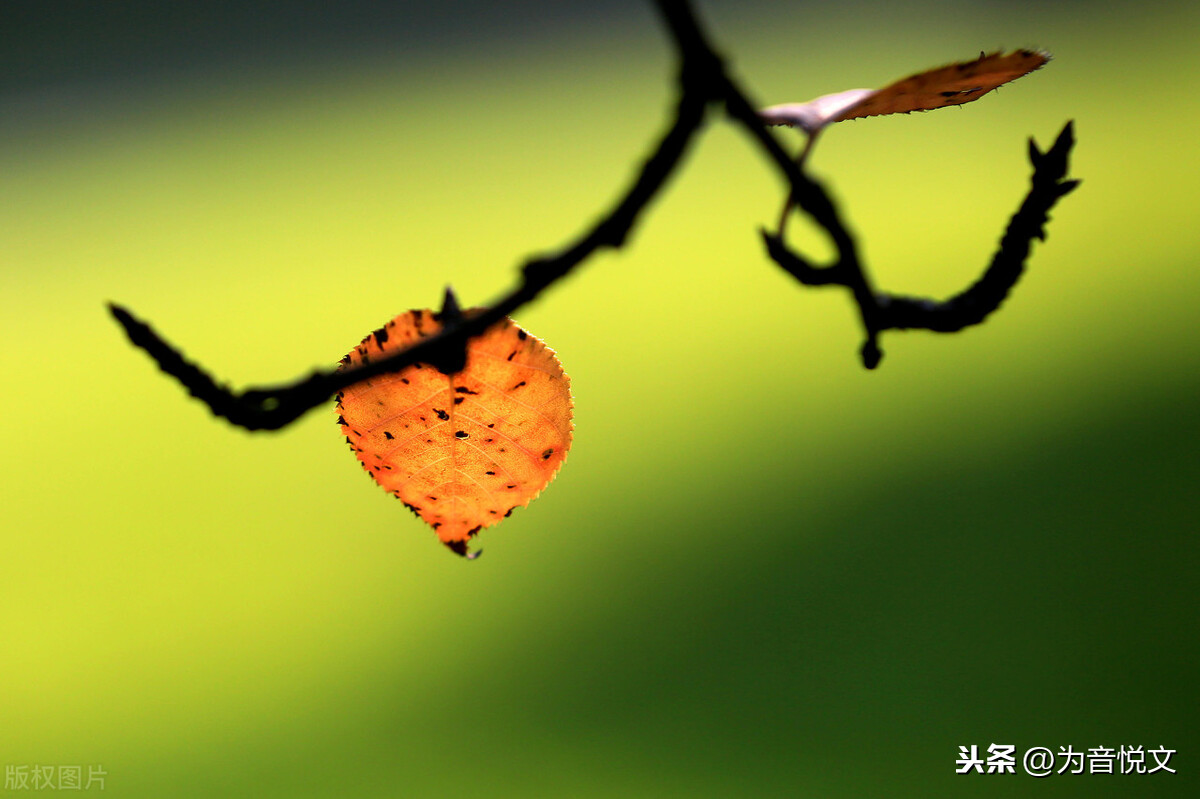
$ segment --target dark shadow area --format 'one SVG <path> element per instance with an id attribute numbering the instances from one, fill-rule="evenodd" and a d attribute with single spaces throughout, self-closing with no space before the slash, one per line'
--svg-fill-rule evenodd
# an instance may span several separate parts
<path id="1" fill-rule="evenodd" d="M 620 26 L 632 16 L 647 17 L 646 3 L 635 0 L 619 0 L 598 4 L 522 0 L 500 3 L 465 0 L 450 5 L 379 0 L 350 0 L 334 3 L 305 0 L 283 4 L 253 0 L 239 3 L 235 0 L 98 3 L 75 0 L 51 4 L 23 0 L 5 4 L 0 35 L 0 94 L 55 85 L 141 78 L 155 73 L 219 66 L 251 67 L 312 64 L 378 52 L 397 58 L 430 58 L 437 50 L 452 52 L 477 48 L 519 50 L 554 37 L 559 30 L 582 26 Z"/>
<path id="2" fill-rule="evenodd" d="M 628 766 L 647 770 L 680 787 L 739 782 L 748 793 L 821 781 L 844 795 L 954 795 L 967 786 L 952 772 L 958 744 L 1085 748 L 1128 744 L 1179 749 L 1173 767 L 1185 771 L 1197 700 L 1194 578 L 1200 563 L 1195 531 L 1194 488 L 1200 481 L 1200 425 L 1192 409 L 1199 383 L 1182 392 L 1138 399 L 1137 404 L 1072 434 L 1027 440 L 995 462 L 939 465 L 914 458 L 914 472 L 866 486 L 860 502 L 813 510 L 789 483 L 786 459 L 762 467 L 777 480 L 727 513 L 707 504 L 680 519 L 680 526 L 712 524 L 745 543 L 736 558 L 702 574 L 665 573 L 659 585 L 629 584 L 630 596 L 606 624 L 557 629 L 554 650 L 537 646 L 539 658 L 499 669 L 519 681 L 473 673 L 471 693 L 459 704 L 443 696 L 435 716 L 397 706 L 394 729 L 367 734 L 402 737 L 425 724 L 438 739 L 512 740 L 492 749 L 518 759 L 523 737 L 551 735 L 627 747 Z M 1051 795 L 1187 796 L 1186 779 L 1158 773 L 1097 785 L 1081 776 L 1036 784 Z M 973 782 L 970 795 L 1006 795 L 1031 785 L 1030 777 Z"/>

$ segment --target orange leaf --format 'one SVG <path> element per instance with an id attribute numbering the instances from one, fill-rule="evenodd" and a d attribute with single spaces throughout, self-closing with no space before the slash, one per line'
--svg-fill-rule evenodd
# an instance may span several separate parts
<path id="1" fill-rule="evenodd" d="M 572 403 L 568 379 L 553 351 L 507 319 L 469 342 L 466 367 L 450 377 L 423 363 L 353 385 L 338 395 L 339 422 L 354 453 L 377 482 L 433 527 L 442 542 L 460 555 L 466 555 L 468 539 L 534 500 L 554 476 L 565 458 L 572 439 Z M 442 328 L 435 314 L 427 309 L 405 312 L 368 337 L 341 361 L 344 369 L 404 348 Z"/>
<path id="2" fill-rule="evenodd" d="M 1045 65 L 1049 59 L 1048 54 L 1038 51 L 1019 50 L 1008 54 L 999 53 L 981 54 L 978 59 L 944 66 L 913 75 L 882 88 L 836 117 L 837 121 L 871 116 L 929 110 L 970 102 L 1002 85 L 1025 75 Z"/>
<path id="3" fill-rule="evenodd" d="M 776 105 L 760 110 L 760 116 L 767 125 L 787 125 L 800 128 L 810 134 L 815 134 L 827 125 L 844 120 L 899 113 L 932 110 L 973 101 L 1002 85 L 1040 68 L 1049 61 L 1050 56 L 1042 51 L 1019 50 L 1009 53 L 982 54 L 976 59 L 952 64 L 924 71 L 895 82 L 878 90 L 858 89 L 822 96 L 808 102 Z"/>

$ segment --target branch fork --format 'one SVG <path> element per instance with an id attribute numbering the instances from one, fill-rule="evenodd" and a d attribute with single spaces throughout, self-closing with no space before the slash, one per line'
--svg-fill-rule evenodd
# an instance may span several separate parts
<path id="1" fill-rule="evenodd" d="M 393 355 L 345 370 L 318 370 L 291 383 L 234 390 L 220 384 L 124 307 L 110 303 L 109 310 L 131 340 L 216 415 L 249 430 L 279 430 L 349 386 L 382 373 L 395 372 L 415 363 L 427 363 L 449 374 L 463 368 L 467 343 L 562 279 L 599 249 L 622 247 L 654 198 L 678 168 L 713 105 L 721 105 L 728 119 L 741 127 L 784 177 L 791 202 L 827 232 L 838 254 L 835 263 L 818 267 L 787 247 L 781 234 L 762 233 L 768 256 L 805 286 L 840 285 L 851 291 L 867 334 L 861 352 L 864 365 L 873 370 L 882 357 L 877 338 L 883 330 L 915 328 L 946 332 L 977 324 L 998 307 L 1021 274 L 1033 238 L 1044 239 L 1049 210 L 1079 183 L 1065 178 L 1073 137 L 1070 122 L 1045 154 L 1029 142 L 1034 171 L 1031 190 L 1010 222 L 990 266 L 978 283 L 944 302 L 875 293 L 859 260 L 856 246 L 828 192 L 790 157 L 710 44 L 687 0 L 656 0 L 679 55 L 678 95 L 673 119 L 639 169 L 634 180 L 609 211 L 563 250 L 529 259 L 522 268 L 519 284 L 478 314 L 462 315 L 453 292 L 447 289 L 442 308 L 442 330 Z"/>

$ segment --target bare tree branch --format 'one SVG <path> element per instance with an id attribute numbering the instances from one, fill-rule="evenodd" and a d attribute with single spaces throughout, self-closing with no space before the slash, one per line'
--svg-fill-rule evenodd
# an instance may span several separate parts
<path id="1" fill-rule="evenodd" d="M 675 43 L 680 62 L 678 98 L 672 122 L 641 167 L 633 183 L 610 210 L 572 244 L 555 253 L 533 258 L 522 267 L 520 283 L 481 313 L 467 317 L 457 312 L 457 300 L 448 288 L 443 305 L 441 331 L 392 356 L 338 371 L 318 371 L 293 383 L 235 391 L 220 385 L 124 307 L 110 303 L 109 309 L 135 345 L 145 350 L 167 374 L 173 376 L 217 415 L 250 430 L 279 429 L 352 384 L 420 362 L 452 374 L 464 366 L 468 342 L 563 278 L 601 247 L 621 248 L 648 206 L 680 164 L 694 135 L 702 128 L 709 103 L 720 102 L 731 119 L 743 127 L 786 178 L 794 203 L 829 234 L 839 255 L 835 265 L 818 269 L 787 249 L 783 242 L 764 233 L 771 257 L 807 285 L 837 284 L 851 289 L 868 336 L 861 352 L 866 366 L 873 369 L 881 357 L 876 338 L 881 330 L 897 327 L 940 329 L 934 319 L 950 318 L 986 307 L 997 286 L 1003 293 L 978 319 L 997 306 L 1020 272 L 1032 234 L 1044 237 L 1042 227 L 1052 203 L 1072 189 L 1076 182 L 1062 182 L 1071 141 L 1068 128 L 1045 157 L 1032 148 L 1035 164 L 1035 188 L 1012 222 L 991 268 L 975 286 L 945 304 L 875 294 L 858 259 L 856 246 L 830 198 L 819 182 L 807 176 L 760 120 L 756 107 L 729 75 L 721 58 L 714 52 L 687 0 L 655 1 Z"/>
<path id="2" fill-rule="evenodd" d="M 234 391 L 215 382 L 204 370 L 186 360 L 180 352 L 124 307 L 109 303 L 110 312 L 123 327 L 132 343 L 148 352 L 163 371 L 179 380 L 193 396 L 207 404 L 214 414 L 249 430 L 279 429 L 347 387 L 380 374 L 397 371 L 415 363 L 428 363 L 450 374 L 462 368 L 468 339 L 479 335 L 551 286 L 600 248 L 622 246 L 646 206 L 654 198 L 680 162 L 692 138 L 702 125 L 708 98 L 695 89 L 703 84 L 695 79 L 685 59 L 680 78 L 681 90 L 672 124 L 643 165 L 634 182 L 614 207 L 577 241 L 556 254 L 532 258 L 522 267 L 522 282 L 480 314 L 447 322 L 441 331 L 396 354 L 350 369 L 313 372 L 310 376 L 293 383 Z M 447 301 L 454 304 L 453 293 L 447 291 Z"/>
<path id="3" fill-rule="evenodd" d="M 871 311 L 862 313 L 870 346 L 880 332 L 887 329 L 923 329 L 939 332 L 954 332 L 981 322 L 1000 306 L 1022 274 L 1033 238 L 1044 240 L 1049 212 L 1059 199 L 1077 188 L 1079 180 L 1065 180 L 1069 154 L 1074 142 L 1072 125 L 1069 121 L 1046 154 L 1040 152 L 1032 139 L 1029 144 L 1030 159 L 1034 167 L 1030 190 L 1018 211 L 1013 216 L 987 271 L 977 282 L 959 294 L 944 301 L 879 293 L 868 299 Z M 852 285 L 852 270 L 841 257 L 833 266 L 818 268 L 786 247 L 781 238 L 764 232 L 763 236 L 770 256 L 783 268 L 806 285 Z M 863 306 L 856 289 L 855 298 Z"/>

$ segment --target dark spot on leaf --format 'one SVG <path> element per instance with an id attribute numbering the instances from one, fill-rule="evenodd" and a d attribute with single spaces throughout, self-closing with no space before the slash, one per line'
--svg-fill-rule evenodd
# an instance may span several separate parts
<path id="1" fill-rule="evenodd" d="M 517 487 L 518 486 L 514 485 L 511 484 L 506 486 L 507 489 L 513 489 Z"/>
<path id="2" fill-rule="evenodd" d="M 495 475 L 495 472 L 493 471 L 486 471 L 485 474 L 488 475 Z"/>
<path id="3" fill-rule="evenodd" d="M 466 394 L 470 394 L 474 395 L 480 393 L 463 386 L 459 386 L 454 390 L 458 393 Z"/>
<path id="4" fill-rule="evenodd" d="M 385 438 L 388 440 L 393 440 L 394 436 L 389 432 L 388 431 L 384 431 Z"/>
<path id="5" fill-rule="evenodd" d="M 516 508 L 516 506 L 515 506 L 511 508 L 504 514 L 506 518 L 509 517 Z"/>
<path id="6" fill-rule="evenodd" d="M 511 361 L 517 353 L 518 352 L 514 350 L 507 358 L 506 360 Z"/>
<path id="7" fill-rule="evenodd" d="M 464 398 L 462 397 L 458 397 L 454 398 L 454 404 L 457 405 L 461 404 L 464 400 Z"/>
<path id="8" fill-rule="evenodd" d="M 462 430 L 455 431 L 455 437 L 459 439 L 465 439 L 469 437 L 468 433 Z"/>
<path id="9" fill-rule="evenodd" d="M 343 416 L 339 415 L 337 422 L 339 424 L 344 426 L 348 423 L 345 421 Z"/>
<path id="10" fill-rule="evenodd" d="M 526 385 L 526 381 L 521 381 L 513 387 L 513 390 L 522 387 Z"/>
<path id="11" fill-rule="evenodd" d="M 487 425 L 488 428 L 494 428 L 494 423 L 492 423 Z"/>
<path id="12" fill-rule="evenodd" d="M 477 526 L 469 530 L 467 533 L 468 536 L 473 536 L 479 532 L 482 528 L 482 525 L 477 525 Z"/>
<path id="13" fill-rule="evenodd" d="M 382 350 L 384 345 L 388 340 L 389 334 L 385 328 L 380 328 L 373 333 L 378 347 Z"/>
<path id="14" fill-rule="evenodd" d="M 527 338 L 526 332 L 522 329 L 518 329 L 517 334 L 519 339 L 523 341 Z"/>
<path id="15" fill-rule="evenodd" d="M 445 421 L 449 419 L 449 415 L 446 411 L 439 409 L 434 408 L 434 411 L 440 420 Z"/>
<path id="16" fill-rule="evenodd" d="M 547 448 L 542 454 L 543 460 L 548 459 L 554 452 L 553 448 Z"/>
<path id="17" fill-rule="evenodd" d="M 406 378 L 401 378 L 401 382 L 406 385 L 410 383 L 410 381 Z"/>

